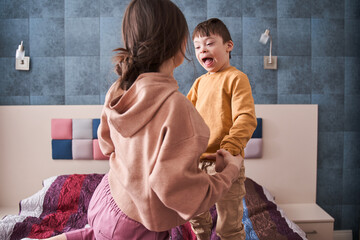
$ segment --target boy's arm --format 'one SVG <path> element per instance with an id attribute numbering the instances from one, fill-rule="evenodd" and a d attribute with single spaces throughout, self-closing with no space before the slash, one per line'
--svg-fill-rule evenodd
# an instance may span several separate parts
<path id="1" fill-rule="evenodd" d="M 220 148 L 224 148 L 234 155 L 241 154 L 244 158 L 244 149 L 247 143 L 250 139 L 257 125 L 257 121 L 255 113 L 255 108 L 254 101 L 252 96 L 251 87 L 248 79 L 246 74 L 239 79 L 237 79 L 232 90 L 232 96 L 231 100 L 232 104 L 232 118 L 233 124 L 229 131 L 229 134 L 225 136 L 220 144 Z"/>
<path id="2" fill-rule="evenodd" d="M 187 95 L 188 100 L 190 100 L 192 102 L 193 106 L 196 106 L 197 98 L 197 93 L 198 81 L 199 83 L 198 79 L 197 79 L 192 86 L 190 90 Z"/>

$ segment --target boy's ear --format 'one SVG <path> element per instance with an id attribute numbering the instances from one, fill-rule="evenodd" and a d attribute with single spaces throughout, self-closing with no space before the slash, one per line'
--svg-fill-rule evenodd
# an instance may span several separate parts
<path id="1" fill-rule="evenodd" d="M 227 47 L 227 51 L 230 52 L 233 50 L 234 44 L 232 40 L 228 40 L 230 41 L 226 42 Z"/>

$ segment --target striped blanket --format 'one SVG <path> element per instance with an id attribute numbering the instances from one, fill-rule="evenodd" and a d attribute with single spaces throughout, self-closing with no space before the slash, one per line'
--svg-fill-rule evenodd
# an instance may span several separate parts
<path id="1" fill-rule="evenodd" d="M 79 229 L 87 226 L 87 209 L 92 195 L 96 187 L 100 182 L 103 176 L 102 174 L 76 174 L 56 176 L 46 179 L 43 183 L 43 188 L 38 192 L 32 196 L 20 202 L 20 211 L 19 215 L 13 215 L 5 216 L 0 222 L 0 240 L 6 240 L 29 239 L 40 239 L 49 237 L 76 229 Z M 246 239 L 263 240 L 283 239 L 294 240 L 306 239 L 304 233 L 295 224 L 288 220 L 278 208 L 264 188 L 248 178 L 245 183 L 247 194 L 243 201 L 244 205 L 244 214 L 243 221 L 246 232 Z M 189 223 L 171 229 L 171 240 L 196 240 Z M 217 215 L 215 206 L 210 209 L 215 227 Z M 213 230 L 211 240 L 217 240 L 219 239 Z"/>

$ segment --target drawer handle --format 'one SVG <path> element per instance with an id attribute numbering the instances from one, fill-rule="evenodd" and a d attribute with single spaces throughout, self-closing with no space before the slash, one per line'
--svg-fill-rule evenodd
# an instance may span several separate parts
<path id="1" fill-rule="evenodd" d="M 307 236 L 308 235 L 317 234 L 317 232 L 318 231 L 314 230 L 310 232 L 305 232 Z"/>

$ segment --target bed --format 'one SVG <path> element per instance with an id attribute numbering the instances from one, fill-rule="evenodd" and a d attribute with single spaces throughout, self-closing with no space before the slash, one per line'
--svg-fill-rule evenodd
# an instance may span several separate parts
<path id="1" fill-rule="evenodd" d="M 0 239 L 40 239 L 87 226 L 86 213 L 88 204 L 94 190 L 108 168 L 108 162 L 104 160 L 52 160 L 51 131 L 51 119 L 71 118 L 75 119 L 96 118 L 100 116 L 101 106 L 0 106 L 0 133 L 2 137 L 0 145 L 0 217 Z M 256 113 L 263 121 L 262 141 L 263 139 L 262 156 L 245 160 L 247 179 L 245 183 L 247 194 L 243 201 L 245 207 L 243 220 L 248 239 L 306 239 L 304 231 L 287 216 L 280 206 L 292 204 L 314 204 L 316 199 L 317 116 L 317 105 L 256 105 Z M 171 239 L 196 239 L 188 223 L 171 229 Z M 215 223 L 216 210 L 215 206 L 210 210 Z M 214 232 L 211 239 L 218 239 Z M 39 188 L 42 181 L 43 187 Z"/>

